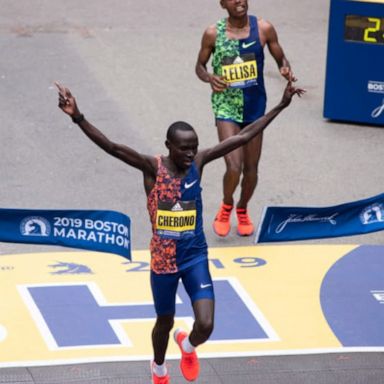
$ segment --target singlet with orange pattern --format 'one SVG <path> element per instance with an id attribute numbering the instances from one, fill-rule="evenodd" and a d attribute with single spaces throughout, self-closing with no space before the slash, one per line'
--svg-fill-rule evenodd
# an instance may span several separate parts
<path id="1" fill-rule="evenodd" d="M 157 274 L 174 273 L 180 269 L 180 265 L 183 267 L 190 265 L 206 257 L 207 247 L 202 227 L 201 211 L 202 209 L 200 180 L 194 164 L 184 180 L 170 175 L 167 169 L 164 165 L 160 156 L 157 156 L 158 170 L 155 185 L 148 195 L 147 206 L 152 226 L 152 238 L 150 243 L 151 261 L 151 270 Z M 156 232 L 156 219 L 159 200 L 175 203 L 183 198 L 183 195 L 192 198 L 198 202 L 198 223 L 196 236 L 186 240 L 179 240 L 162 238 Z M 185 191 L 185 184 L 191 178 L 199 182 L 191 188 Z"/>

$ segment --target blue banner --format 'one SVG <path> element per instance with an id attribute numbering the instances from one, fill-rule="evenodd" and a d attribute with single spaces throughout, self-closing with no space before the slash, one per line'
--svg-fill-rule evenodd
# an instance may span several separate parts
<path id="1" fill-rule="evenodd" d="M 269 242 L 279 242 L 349 236 L 384 230 L 384 193 L 380 195 L 363 200 L 352 202 L 330 207 L 266 207 L 255 241 L 256 243 Z"/>
<path id="2" fill-rule="evenodd" d="M 122 213 L 113 211 L 79 210 L 46 210 L 0 209 L 0 242 L 39 244 L 54 245 L 118 254 L 131 260 L 130 222 L 130 218 Z"/>

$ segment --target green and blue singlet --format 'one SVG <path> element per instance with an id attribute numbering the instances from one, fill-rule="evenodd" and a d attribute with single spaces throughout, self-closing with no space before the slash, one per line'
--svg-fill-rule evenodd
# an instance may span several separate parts
<path id="1" fill-rule="evenodd" d="M 226 32 L 226 18 L 219 20 L 216 25 L 216 37 L 215 48 L 212 57 L 212 64 L 213 70 L 216 75 L 223 76 L 229 87 L 222 92 L 213 92 L 211 98 L 213 111 L 216 119 L 221 120 L 232 121 L 240 124 L 249 123 L 264 115 L 266 107 L 266 93 L 264 85 L 263 71 L 264 67 L 264 56 L 263 47 L 260 42 L 257 18 L 249 15 L 250 31 L 249 36 L 244 39 L 228 39 Z"/>

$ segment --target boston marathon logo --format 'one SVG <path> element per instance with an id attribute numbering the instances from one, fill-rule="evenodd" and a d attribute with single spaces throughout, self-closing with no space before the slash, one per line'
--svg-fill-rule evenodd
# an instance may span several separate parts
<path id="1" fill-rule="evenodd" d="M 384 222 L 384 208 L 383 204 L 377 203 L 374 204 L 364 209 L 361 214 L 360 217 L 361 222 L 365 225 L 376 223 Z"/>
<path id="2" fill-rule="evenodd" d="M 88 267 L 88 266 L 76 263 L 70 262 L 63 262 L 59 261 L 59 262 L 49 265 L 49 267 L 55 269 L 55 271 L 50 273 L 52 274 L 50 275 L 59 275 L 74 274 L 78 275 L 79 274 L 93 274 L 92 270 Z"/>
<path id="3" fill-rule="evenodd" d="M 371 117 L 374 118 L 379 118 L 383 113 L 384 115 L 384 97 L 381 104 L 381 105 L 377 106 L 379 107 L 374 108 L 371 114 Z"/>
<path id="4" fill-rule="evenodd" d="M 157 234 L 165 238 L 179 239 L 182 237 L 193 235 L 196 225 L 196 207 L 194 201 L 180 201 L 175 203 L 169 202 L 159 202 L 156 221 L 156 230 Z"/>
<path id="5" fill-rule="evenodd" d="M 384 81 L 377 81 L 369 80 L 367 84 L 367 88 L 368 92 L 373 93 L 383 93 L 384 95 Z"/>
<path id="6" fill-rule="evenodd" d="M 257 84 L 257 79 L 258 75 L 257 70 L 257 63 L 254 54 L 245 54 L 240 56 L 228 57 L 224 57 L 222 64 L 222 75 L 230 87 L 239 88 L 245 88 Z"/>
<path id="7" fill-rule="evenodd" d="M 57 245 L 103 252 L 114 253 L 130 259 L 131 252 L 130 248 L 130 218 L 126 215 L 116 211 L 96 210 L 56 210 L 6 209 L 0 208 L 0 242 Z"/>
<path id="8" fill-rule="evenodd" d="M 20 231 L 22 235 L 27 236 L 38 236 L 47 237 L 50 235 L 51 229 L 50 223 L 45 218 L 36 216 L 30 216 L 23 219 L 20 225 Z"/>
<path id="9" fill-rule="evenodd" d="M 115 222 L 99 220 L 86 219 L 62 217 L 55 217 L 54 220 L 53 235 L 57 237 L 76 240 L 80 240 L 115 245 L 129 249 L 129 229 L 126 225 Z"/>

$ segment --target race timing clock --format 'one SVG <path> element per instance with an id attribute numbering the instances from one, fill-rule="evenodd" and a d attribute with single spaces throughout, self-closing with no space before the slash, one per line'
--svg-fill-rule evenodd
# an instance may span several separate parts
<path id="1" fill-rule="evenodd" d="M 353 41 L 371 44 L 384 44 L 384 17 L 375 17 L 356 15 L 346 15 L 345 19 L 345 23 L 344 36 L 346 41 Z"/>
<path id="2" fill-rule="evenodd" d="M 324 105 L 324 117 L 333 120 L 378 125 L 384 126 L 384 0 L 369 1 L 337 0 L 331 0 L 328 36 L 328 43 Z"/>

